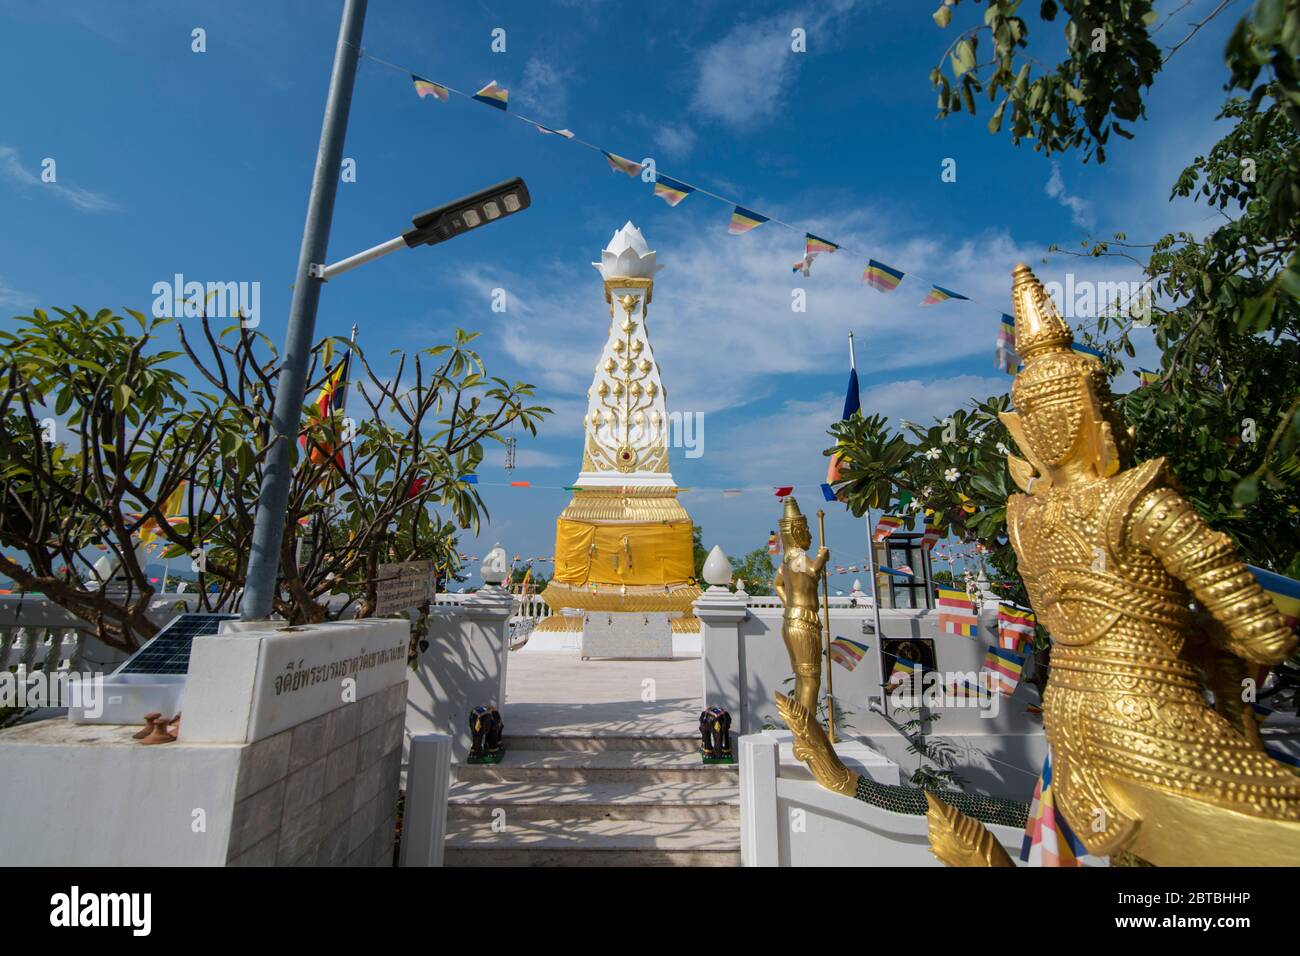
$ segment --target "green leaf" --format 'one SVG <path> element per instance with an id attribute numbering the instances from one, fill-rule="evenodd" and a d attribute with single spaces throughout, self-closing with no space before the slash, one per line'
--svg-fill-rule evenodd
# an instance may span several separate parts
<path id="1" fill-rule="evenodd" d="M 954 78 L 960 78 L 971 70 L 975 68 L 976 62 L 974 45 L 970 39 L 964 39 L 958 43 L 951 56 L 952 71 Z"/>

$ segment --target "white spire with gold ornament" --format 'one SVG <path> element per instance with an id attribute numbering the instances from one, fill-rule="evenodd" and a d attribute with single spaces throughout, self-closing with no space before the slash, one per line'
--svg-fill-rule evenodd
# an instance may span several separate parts
<path id="1" fill-rule="evenodd" d="M 584 420 L 584 454 L 578 485 L 588 488 L 626 486 L 649 488 L 675 487 L 669 466 L 668 445 L 669 422 L 664 387 L 648 336 L 647 321 L 648 307 L 653 297 L 654 276 L 661 268 L 640 231 L 629 221 L 616 232 L 602 254 L 601 262 L 592 263 L 604 279 L 604 294 L 611 318 L 608 337 L 595 369 Z"/>

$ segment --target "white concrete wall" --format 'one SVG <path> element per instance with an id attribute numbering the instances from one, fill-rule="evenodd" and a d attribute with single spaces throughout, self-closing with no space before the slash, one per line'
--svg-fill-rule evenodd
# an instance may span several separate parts
<path id="1" fill-rule="evenodd" d="M 896 813 L 822 788 L 790 753 L 782 754 L 778 736 L 757 733 L 740 739 L 742 846 L 742 866 L 940 866 L 929 851 L 926 816 Z M 992 826 L 988 828 L 1015 860 L 1023 833 L 1012 827 Z"/>
<path id="2" fill-rule="evenodd" d="M 406 622 L 374 620 L 285 629 L 263 625 L 196 641 L 190 664 L 178 742 L 146 747 L 133 740 L 136 725 L 74 724 L 59 715 L 0 731 L 0 864 L 150 866 L 230 865 L 380 865 L 391 861 L 406 693 Z"/>
<path id="3" fill-rule="evenodd" d="M 720 706 L 731 712 L 736 733 L 751 734 L 782 725 L 775 706 L 775 693 L 792 693 L 792 668 L 781 634 L 781 606 L 756 606 L 735 595 L 705 592 L 695 606 L 702 625 L 705 706 Z M 1037 702 L 1037 694 L 1022 681 L 1010 697 L 994 695 L 980 706 L 941 706 L 929 711 L 938 718 L 928 724 L 927 735 L 949 741 L 961 755 L 958 770 L 973 790 L 1028 801 L 1046 753 L 1040 717 L 1028 714 L 1027 707 Z M 870 607 L 838 607 L 830 609 L 831 633 L 868 645 L 868 652 L 852 671 L 837 664 L 831 667 L 835 698 L 843 705 L 836 725 L 910 770 L 919 765 L 919 758 L 906 752 L 908 742 L 878 709 L 883 703 L 896 723 L 910 719 L 912 713 L 894 706 L 882 690 L 879 648 Z M 881 609 L 881 626 L 887 638 L 930 638 L 934 643 L 938 671 L 980 672 L 988 646 L 996 642 L 996 613 L 987 611 L 981 618 L 980 634 L 973 639 L 939 632 L 935 610 Z M 827 691 L 827 678 L 823 676 L 822 693 Z"/>

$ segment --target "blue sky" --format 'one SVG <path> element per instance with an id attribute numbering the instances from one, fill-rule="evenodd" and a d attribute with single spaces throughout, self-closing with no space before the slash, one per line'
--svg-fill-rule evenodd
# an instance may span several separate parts
<path id="1" fill-rule="evenodd" d="M 1206 230 L 1209 210 L 1166 200 L 1174 176 L 1217 138 L 1214 117 L 1223 98 L 1221 48 L 1239 9 L 1210 24 L 1172 59 L 1148 100 L 1149 117 L 1101 168 L 1070 155 L 1055 162 L 985 130 L 985 116 L 937 121 L 927 76 L 954 34 L 984 10 L 963 2 L 948 32 L 934 27 L 928 2 L 697 3 L 672 6 L 578 0 L 437 2 L 371 0 L 363 44 L 368 52 L 465 91 L 494 79 L 511 90 L 511 108 L 634 159 L 654 157 L 660 170 L 981 300 L 917 309 L 926 286 L 907 283 L 888 297 L 860 286 L 863 260 L 843 253 L 818 258 L 809 279 L 790 274 L 803 239 L 770 223 L 741 238 L 727 235 L 730 208 L 698 194 L 670 209 L 643 182 L 612 173 L 597 155 L 464 100 L 418 100 L 404 75 L 362 60 L 345 149 L 358 178 L 340 185 L 329 252 L 336 260 L 401 232 L 412 213 L 520 174 L 534 199 L 527 213 L 435 248 L 398 253 L 331 282 L 323 293 L 317 333 L 345 335 L 354 322 L 371 355 L 444 343 L 457 325 L 482 332 L 480 351 L 491 373 L 537 384 L 539 402 L 556 409 L 536 442 L 521 438 L 517 473 L 504 472 L 500 450 L 491 450 L 481 480 L 563 486 L 577 478 L 585 392 L 609 322 L 598 276 L 590 266 L 615 229 L 632 219 L 661 261 L 649 329 L 674 411 L 704 413 L 704 455 L 690 460 L 675 450 L 672 469 L 705 539 L 736 557 L 764 542 L 780 511 L 769 491 L 722 499 L 721 488 L 794 484 L 807 512 L 817 507 L 828 425 L 839 415 L 847 372 L 846 332 L 856 333 L 863 410 L 925 421 L 969 399 L 1006 391 L 1010 381 L 993 367 L 993 342 L 1015 262 L 1030 261 L 1044 280 L 1133 280 L 1121 263 L 1045 255 L 1049 243 L 1075 247 L 1087 230 L 1147 241 L 1173 229 Z M 192 280 L 261 282 L 261 329 L 279 343 L 283 335 L 341 2 L 325 0 L 0 3 L 0 314 L 53 305 L 150 309 L 153 284 L 180 272 Z M 484 487 L 492 525 L 463 549 L 478 554 L 499 539 L 510 552 L 549 556 L 565 491 Z M 863 526 L 833 507 L 826 524 L 836 563 L 854 563 L 866 554 Z M 1168 47 L 1215 4 L 1193 3 L 1155 37 Z M 792 287 L 807 290 L 807 312 L 791 312 Z M 39 181 L 44 158 L 57 160 L 57 183 Z M 807 31 L 807 53 L 790 52 L 793 28 Z M 194 28 L 206 30 L 207 52 L 190 51 Z M 943 160 L 956 159 L 957 182 L 941 181 Z M 507 312 L 491 310 L 494 288 L 507 291 Z M 493 29 L 505 29 L 506 52 L 491 52 Z"/>

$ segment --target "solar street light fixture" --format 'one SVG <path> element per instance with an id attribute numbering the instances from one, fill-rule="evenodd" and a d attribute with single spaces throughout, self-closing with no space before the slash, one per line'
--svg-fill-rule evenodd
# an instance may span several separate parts
<path id="1" fill-rule="evenodd" d="M 412 228 L 399 236 L 333 264 L 327 265 L 312 264 L 310 275 L 324 281 L 399 249 L 436 244 L 526 209 L 531 203 L 530 194 L 522 178 L 518 177 L 415 215 L 412 219 Z"/>

